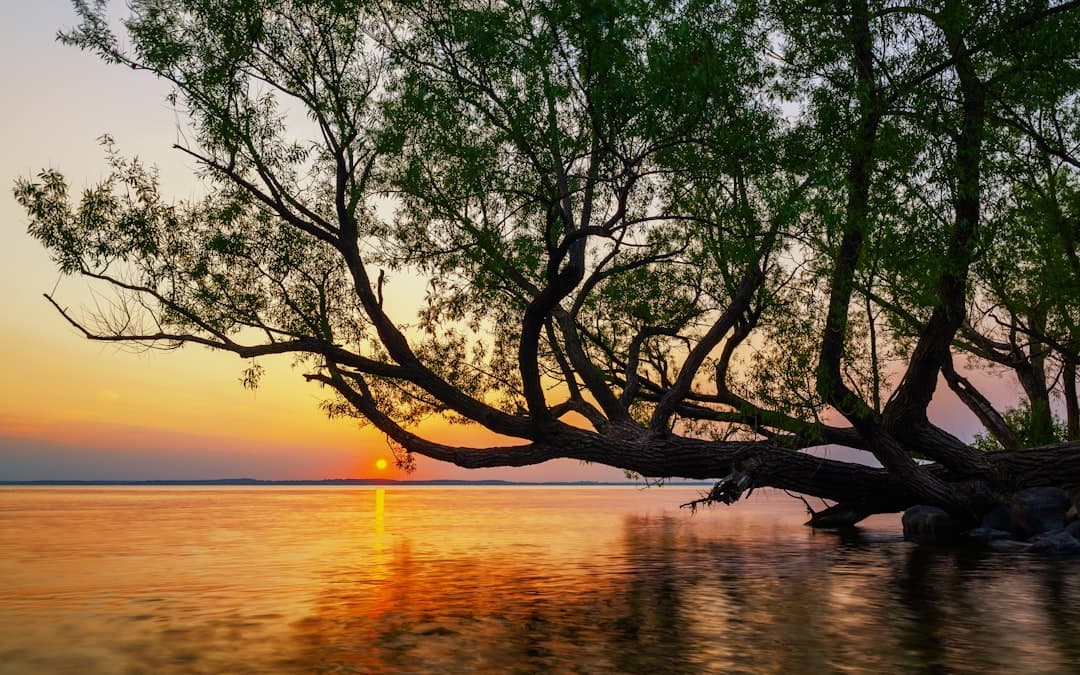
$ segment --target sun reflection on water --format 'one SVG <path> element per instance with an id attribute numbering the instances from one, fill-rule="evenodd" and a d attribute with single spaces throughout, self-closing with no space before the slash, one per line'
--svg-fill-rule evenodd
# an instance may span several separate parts
<path id="1" fill-rule="evenodd" d="M 387 577 L 388 573 L 387 555 L 385 549 L 386 544 L 385 523 L 385 488 L 375 488 L 374 493 L 374 530 L 372 538 L 372 561 L 370 575 L 373 582 L 382 581 Z"/>
<path id="2" fill-rule="evenodd" d="M 385 488 L 376 488 L 374 491 L 374 530 L 376 542 L 380 542 L 385 532 Z"/>

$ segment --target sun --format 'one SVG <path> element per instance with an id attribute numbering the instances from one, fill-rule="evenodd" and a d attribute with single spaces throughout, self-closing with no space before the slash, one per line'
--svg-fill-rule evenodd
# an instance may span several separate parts
<path id="1" fill-rule="evenodd" d="M 388 465 L 388 461 L 384 458 L 378 458 L 375 462 L 375 468 L 381 471 L 386 469 Z"/>

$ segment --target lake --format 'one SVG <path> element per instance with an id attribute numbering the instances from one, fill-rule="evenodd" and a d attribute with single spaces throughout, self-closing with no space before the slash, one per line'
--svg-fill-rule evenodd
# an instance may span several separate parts
<path id="1" fill-rule="evenodd" d="M 843 535 L 806 529 L 803 504 L 781 493 L 759 491 L 749 502 L 693 513 L 679 507 L 702 489 L 671 486 L 661 488 L 609 487 L 238 487 L 0 488 L 0 673 L 474 673 L 643 673 L 1080 673 L 1080 561 L 1015 554 L 937 551 L 902 542 L 897 516 L 875 516 L 857 533 Z"/>

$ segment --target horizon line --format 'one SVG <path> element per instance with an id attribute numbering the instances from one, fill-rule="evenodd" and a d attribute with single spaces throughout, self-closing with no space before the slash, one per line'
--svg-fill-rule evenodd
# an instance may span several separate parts
<path id="1" fill-rule="evenodd" d="M 280 485 L 284 486 L 351 485 L 369 486 L 388 485 L 413 486 L 618 486 L 658 487 L 665 485 L 687 485 L 700 486 L 711 485 L 713 481 L 683 479 L 656 481 L 596 481 L 590 480 L 568 481 L 516 481 L 493 479 L 428 479 L 418 480 L 379 478 L 282 479 L 259 479 L 242 477 L 238 478 L 199 479 L 143 479 L 135 480 L 113 479 L 53 479 L 31 480 L 0 480 L 0 486 L 207 486 L 220 485 L 229 486 Z"/>

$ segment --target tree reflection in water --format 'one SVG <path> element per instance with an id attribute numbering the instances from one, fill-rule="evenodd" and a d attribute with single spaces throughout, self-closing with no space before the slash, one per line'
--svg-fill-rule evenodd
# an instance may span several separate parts
<path id="1" fill-rule="evenodd" d="M 906 672 L 1070 672 L 1069 663 L 1077 663 L 1077 612 L 1065 601 L 1076 589 L 1078 575 L 1059 561 L 1033 561 L 1030 557 L 927 550 L 897 541 L 866 541 L 855 535 L 821 534 L 791 540 L 785 527 L 766 536 L 728 528 L 720 539 L 686 518 L 626 516 L 620 550 L 575 568 L 548 556 L 523 557 L 505 552 L 437 559 L 417 557 L 409 540 L 396 541 L 384 582 L 368 584 L 361 570 L 353 583 L 328 585 L 314 615 L 294 625 L 299 651 L 290 663 L 300 668 L 412 671 L 483 670 L 506 672 L 654 672 L 677 673 Z"/>

